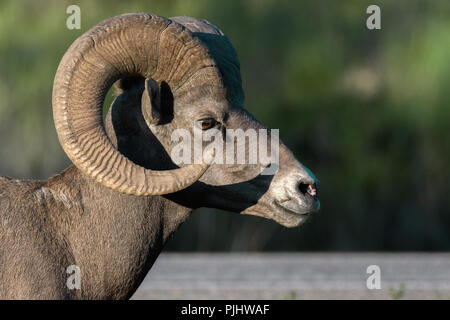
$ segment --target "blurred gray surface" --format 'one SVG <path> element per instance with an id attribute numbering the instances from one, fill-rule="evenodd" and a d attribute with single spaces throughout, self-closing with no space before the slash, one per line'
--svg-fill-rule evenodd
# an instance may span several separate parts
<path id="1" fill-rule="evenodd" d="M 450 253 L 280 253 L 184 254 L 165 253 L 160 256 L 142 284 L 134 295 L 132 299 L 450 299 Z M 378 265 L 381 270 L 381 290 L 368 290 L 365 282 L 369 276 L 366 272 L 368 265 Z"/>

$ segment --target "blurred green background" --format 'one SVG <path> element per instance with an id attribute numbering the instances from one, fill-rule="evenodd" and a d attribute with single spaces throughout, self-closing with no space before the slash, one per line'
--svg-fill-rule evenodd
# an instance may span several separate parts
<path id="1" fill-rule="evenodd" d="M 70 164 L 58 142 L 52 119 L 51 98 L 53 78 L 58 64 L 67 47 L 80 35 L 105 18 L 128 12 L 152 12 L 166 17 L 184 15 L 204 18 L 221 28 L 232 41 L 240 58 L 247 109 L 267 126 L 280 129 L 280 137 L 292 149 L 299 160 L 313 171 L 320 180 L 321 211 L 300 228 L 286 229 L 271 221 L 209 209 L 198 210 L 180 229 L 169 243 L 167 249 L 180 251 L 315 250 L 450 250 L 450 197 L 448 185 L 450 181 L 450 137 L 448 130 L 450 115 L 450 2 L 446 0 L 358 1 L 290 1 L 268 0 L 226 1 L 155 1 L 4 1 L 0 3 L 0 174 L 20 178 L 44 179 L 60 171 Z M 381 30 L 370 31 L 366 27 L 366 9 L 371 3 L 381 6 Z M 81 30 L 68 30 L 66 9 L 71 3 L 81 6 Z"/>

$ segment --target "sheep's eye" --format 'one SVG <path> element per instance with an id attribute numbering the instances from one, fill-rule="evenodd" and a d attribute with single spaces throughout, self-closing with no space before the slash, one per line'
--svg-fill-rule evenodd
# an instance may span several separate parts
<path id="1" fill-rule="evenodd" d="M 207 130 L 213 127 L 217 124 L 217 121 L 215 119 L 211 118 L 206 118 L 197 121 L 198 127 L 202 130 Z"/>

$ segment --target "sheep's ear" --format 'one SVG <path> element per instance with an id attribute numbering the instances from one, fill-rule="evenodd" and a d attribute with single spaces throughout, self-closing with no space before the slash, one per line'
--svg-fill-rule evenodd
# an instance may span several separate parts
<path id="1" fill-rule="evenodd" d="M 144 117 L 148 124 L 153 125 L 159 125 L 162 121 L 162 113 L 161 96 L 161 92 L 160 87 L 156 81 L 151 78 L 147 78 L 145 81 L 145 87 L 142 95 L 141 102 L 141 107 L 142 113 Z"/>

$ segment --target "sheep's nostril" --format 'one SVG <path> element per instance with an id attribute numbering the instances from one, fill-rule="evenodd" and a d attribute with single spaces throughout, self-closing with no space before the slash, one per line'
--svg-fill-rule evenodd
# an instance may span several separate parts
<path id="1" fill-rule="evenodd" d="M 317 194 L 317 189 L 315 184 L 313 184 L 299 183 L 298 186 L 299 191 L 303 194 L 308 194 L 311 196 L 316 196 Z"/>
<path id="2" fill-rule="evenodd" d="M 303 194 L 306 194 L 307 193 L 309 184 L 301 183 L 299 183 L 298 186 L 299 191 Z"/>

